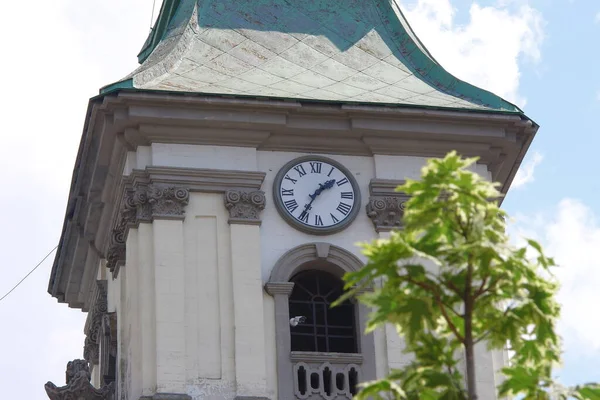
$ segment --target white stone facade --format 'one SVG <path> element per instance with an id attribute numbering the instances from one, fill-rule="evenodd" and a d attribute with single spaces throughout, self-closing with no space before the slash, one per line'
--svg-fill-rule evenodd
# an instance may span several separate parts
<path id="1" fill-rule="evenodd" d="M 292 248 L 315 241 L 326 242 L 344 249 L 365 261 L 355 243 L 380 236 L 363 210 L 349 228 L 341 232 L 318 238 L 294 229 L 279 216 L 273 204 L 271 190 L 274 174 L 288 161 L 305 153 L 259 151 L 250 148 L 197 145 L 153 144 L 128 153 L 123 173 L 128 176 L 132 170 L 152 167 L 218 168 L 225 170 L 257 171 L 266 173 L 262 188 L 266 195 L 267 206 L 262 213 L 262 225 L 229 224 L 222 193 L 191 193 L 183 220 L 158 219 L 128 230 L 126 262 L 114 280 L 104 267 L 98 279 L 108 278 L 108 308 L 118 315 L 119 349 L 119 398 L 134 399 L 159 393 L 186 393 L 194 399 L 233 399 L 237 397 L 265 397 L 271 399 L 285 399 L 278 396 L 277 377 L 276 319 L 273 297 L 262 290 L 280 256 Z M 355 177 L 362 193 L 362 211 L 369 200 L 369 184 L 373 178 L 397 179 L 418 177 L 426 158 L 401 156 L 360 156 L 328 155 L 347 167 Z M 400 367 L 409 360 L 402 352 L 402 341 L 391 327 L 374 333 L 376 372 L 380 378 L 392 368 Z M 483 350 L 478 352 L 479 384 L 482 399 L 494 399 L 495 373 L 504 361 L 503 357 L 488 355 Z M 488 179 L 489 174 L 483 165 L 475 168 Z"/>

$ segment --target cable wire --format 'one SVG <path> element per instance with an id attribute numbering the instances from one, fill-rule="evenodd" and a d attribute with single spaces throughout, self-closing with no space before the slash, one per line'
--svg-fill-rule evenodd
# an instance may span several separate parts
<path id="1" fill-rule="evenodd" d="M 3 296 L 0 298 L 0 302 L 4 299 L 11 293 L 40 266 L 57 248 L 59 246 L 57 245 L 30 271 L 27 275 L 23 278 L 11 289 Z"/>

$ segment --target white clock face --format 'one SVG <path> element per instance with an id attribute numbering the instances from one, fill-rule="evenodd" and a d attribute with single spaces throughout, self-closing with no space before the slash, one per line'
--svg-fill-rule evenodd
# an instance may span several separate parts
<path id="1" fill-rule="evenodd" d="M 346 225 L 355 217 L 360 201 L 360 195 L 355 181 L 351 174 L 342 166 L 336 162 L 322 157 L 301 157 L 285 166 L 278 174 L 275 184 L 274 193 L 278 207 L 286 219 L 298 227 L 311 233 L 328 233 L 342 228 Z"/>

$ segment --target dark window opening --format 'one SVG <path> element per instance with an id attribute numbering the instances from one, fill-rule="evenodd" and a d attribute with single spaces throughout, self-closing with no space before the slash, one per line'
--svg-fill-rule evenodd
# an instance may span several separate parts
<path id="1" fill-rule="evenodd" d="M 348 301 L 332 309 L 330 305 L 343 294 L 343 281 L 324 271 L 308 270 L 295 275 L 291 280 L 295 285 L 289 299 L 289 309 L 290 317 L 305 316 L 304 322 L 294 327 L 290 327 L 291 337 L 291 351 L 297 351 L 352 353 L 357 352 L 355 316 L 354 304 Z"/>

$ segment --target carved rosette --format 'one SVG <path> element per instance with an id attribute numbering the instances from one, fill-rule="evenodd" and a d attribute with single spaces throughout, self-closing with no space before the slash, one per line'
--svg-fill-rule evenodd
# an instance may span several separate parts
<path id="1" fill-rule="evenodd" d="M 394 196 L 372 196 L 367 206 L 367 214 L 371 219 L 377 232 L 388 231 L 402 226 L 402 219 L 404 214 L 405 204 L 408 200 L 408 196 L 399 194 Z"/>
<path id="2" fill-rule="evenodd" d="M 227 190 L 225 193 L 225 205 L 229 212 L 229 223 L 260 225 L 261 221 L 260 216 L 261 211 L 265 209 L 266 201 L 265 193 L 262 191 L 255 191 L 249 192 L 237 190 Z"/>
<path id="3" fill-rule="evenodd" d="M 115 396 L 114 383 L 109 384 L 97 389 L 90 383 L 91 377 L 87 361 L 78 359 L 71 361 L 67 364 L 66 377 L 66 386 L 58 387 L 51 382 L 47 382 L 44 387 L 50 400 L 113 400 Z"/>
<path id="4" fill-rule="evenodd" d="M 184 219 L 184 207 L 189 203 L 189 190 L 183 187 L 156 185 L 145 185 L 127 189 L 121 202 L 121 207 L 115 227 L 112 231 L 106 258 L 108 267 L 115 277 L 118 273 L 118 269 L 125 264 L 125 245 L 129 227 L 137 227 L 141 222 L 150 222 L 155 218 L 172 219 Z"/>
<path id="5" fill-rule="evenodd" d="M 98 281 L 94 293 L 94 300 L 90 309 L 84 330 L 86 335 L 84 346 L 84 359 L 91 364 L 95 365 L 99 365 L 99 357 L 100 351 L 99 347 L 101 339 L 101 330 L 103 317 L 107 312 L 106 281 Z"/>

